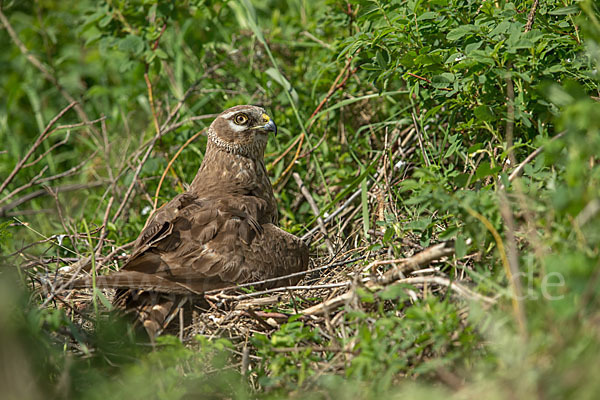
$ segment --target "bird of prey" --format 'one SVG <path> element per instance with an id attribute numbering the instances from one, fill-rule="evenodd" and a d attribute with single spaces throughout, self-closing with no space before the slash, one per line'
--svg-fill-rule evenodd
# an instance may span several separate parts
<path id="1" fill-rule="evenodd" d="M 178 195 L 156 211 L 137 239 L 130 257 L 119 271 L 96 278 L 96 287 L 117 289 L 115 300 L 116 305 L 135 312 L 152 339 L 162 331 L 186 295 L 200 295 L 207 291 L 245 283 L 270 280 L 259 287 L 264 288 L 296 284 L 300 277 L 277 278 L 305 270 L 309 260 L 308 247 L 301 239 L 279 228 L 277 205 L 264 163 L 264 153 L 269 132 L 277 133 L 276 123 L 259 106 L 241 105 L 223 111 L 212 123 L 207 132 L 208 139 L 204 159 L 187 192 Z M 75 286 L 91 286 L 90 279 L 76 281 Z"/>

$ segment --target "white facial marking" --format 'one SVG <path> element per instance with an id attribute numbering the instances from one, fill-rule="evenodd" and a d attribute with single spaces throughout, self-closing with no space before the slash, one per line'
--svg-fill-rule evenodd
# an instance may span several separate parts
<path id="1" fill-rule="evenodd" d="M 232 121 L 228 121 L 229 125 L 232 130 L 236 132 L 240 132 L 245 130 L 248 128 L 243 125 L 240 125 L 236 124 Z"/>
<path id="2" fill-rule="evenodd" d="M 232 111 L 225 114 L 222 114 L 221 117 L 225 119 L 229 118 L 241 111 Z"/>

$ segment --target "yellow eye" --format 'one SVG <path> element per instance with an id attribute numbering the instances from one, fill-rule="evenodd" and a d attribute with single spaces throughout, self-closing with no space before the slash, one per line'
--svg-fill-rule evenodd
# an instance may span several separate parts
<path id="1" fill-rule="evenodd" d="M 239 125 L 243 125 L 248 121 L 248 117 L 247 115 L 243 113 L 238 113 L 234 118 L 234 122 Z"/>

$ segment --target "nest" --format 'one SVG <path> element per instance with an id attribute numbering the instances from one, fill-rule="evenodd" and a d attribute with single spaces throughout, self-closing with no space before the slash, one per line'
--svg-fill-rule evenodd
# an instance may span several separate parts
<path id="1" fill-rule="evenodd" d="M 417 245 L 402 247 L 409 256 L 402 258 L 385 258 L 386 252 L 381 250 L 376 252 L 363 248 L 355 249 L 332 256 L 313 258 L 309 269 L 302 273 L 305 277 L 295 286 L 274 288 L 261 291 L 251 291 L 252 284 L 206 292 L 203 298 L 196 298 L 182 306 L 169 325 L 167 333 L 177 336 L 182 342 L 190 345 L 197 344 L 196 335 L 201 335 L 208 339 L 225 338 L 235 345 L 231 351 L 240 358 L 240 367 L 243 372 L 247 370 L 251 359 L 260 359 L 248 348 L 249 338 L 258 333 L 270 336 L 293 317 L 310 327 L 319 327 L 320 331 L 334 336 L 346 322 L 345 316 L 349 310 L 364 309 L 372 306 L 361 301 L 361 291 L 375 294 L 388 286 L 400 283 L 409 284 L 413 289 L 405 289 L 411 301 L 415 301 L 427 294 L 445 293 L 489 305 L 495 303 L 494 299 L 483 296 L 470 289 L 468 280 L 450 280 L 441 269 L 454 254 L 453 242 L 443 242 L 424 249 Z M 84 259 L 50 273 L 46 262 L 45 274 L 39 272 L 40 262 L 34 263 L 39 271 L 32 275 L 34 285 L 43 300 L 42 306 L 62 308 L 85 330 L 94 330 L 94 321 L 91 315 L 94 302 L 93 290 L 87 289 L 68 289 L 69 280 L 89 275 L 89 260 Z M 351 348 L 316 348 L 312 350 L 354 353 Z M 107 301 L 95 303 L 106 304 L 112 300 L 115 290 L 107 289 L 101 291 Z M 280 348 L 276 351 L 296 351 L 303 348 L 303 344 L 299 342 L 295 348 Z"/>

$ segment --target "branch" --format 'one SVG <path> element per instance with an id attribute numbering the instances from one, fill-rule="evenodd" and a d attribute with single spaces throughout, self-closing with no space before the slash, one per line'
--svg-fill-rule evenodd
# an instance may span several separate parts
<path id="1" fill-rule="evenodd" d="M 19 38 L 8 19 L 3 12 L 0 4 L 0 21 L 4 26 L 15 45 L 18 47 L 21 52 L 28 60 L 31 64 L 41 72 L 45 79 L 51 82 L 69 103 L 75 103 L 74 107 L 79 117 L 87 123 L 91 122 L 90 121 L 82 107 L 76 102 L 75 98 L 64 89 L 57 80 L 50 72 L 27 48 Z"/>
<path id="2" fill-rule="evenodd" d="M 48 124 L 42 133 L 38 137 L 32 146 L 27 153 L 16 165 L 13 170 L 0 186 L 0 192 L 2 192 L 10 183 L 29 158 L 41 144 L 49 135 L 55 131 L 50 132 L 50 130 L 55 123 L 67 112 L 77 104 L 77 103 L 73 101 L 66 107 L 57 114 Z M 2 12 L 0 9 L 0 20 L 3 16 Z"/>
<path id="3" fill-rule="evenodd" d="M 311 194 L 306 187 L 303 182 L 299 174 L 295 172 L 292 175 L 298 186 L 301 192 L 305 198 L 314 214 L 317 218 L 318 226 L 322 233 L 324 237 L 325 243 L 330 255 L 333 255 L 335 252 L 331 243 L 329 239 L 328 234 L 322 219 L 320 216 L 320 212 Z"/>
<path id="4" fill-rule="evenodd" d="M 372 290 L 377 290 L 383 285 L 388 285 L 395 282 L 411 284 L 430 283 L 446 286 L 460 295 L 467 298 L 481 301 L 488 304 L 493 304 L 495 300 L 481 295 L 461 285 L 446 278 L 434 276 L 416 277 L 401 279 L 402 273 L 415 271 L 419 268 L 439 259 L 454 254 L 453 242 L 444 242 L 439 244 L 432 246 L 411 257 L 403 259 L 376 261 L 368 265 L 365 269 L 366 270 L 378 265 L 394 263 L 400 263 L 401 265 L 387 271 L 383 276 L 369 281 L 365 281 L 365 287 Z M 355 290 L 351 290 L 343 294 L 306 309 L 300 313 L 304 315 L 317 315 L 325 313 L 346 303 L 356 295 Z"/>
<path id="5" fill-rule="evenodd" d="M 41 189 L 30 193 L 12 202 L 7 205 L 0 208 L 0 217 L 4 217 L 7 216 L 7 212 L 35 198 L 43 196 L 48 194 L 48 191 L 45 189 Z M 92 183 L 84 184 L 69 184 L 53 188 L 54 192 L 59 193 L 79 190 L 92 188 L 104 185 L 106 183 L 102 181 L 97 181 Z"/>
<path id="6" fill-rule="evenodd" d="M 533 4 L 528 15 L 528 19 L 524 32 L 529 32 L 532 28 L 533 23 L 535 18 L 536 12 L 539 5 L 539 0 L 534 0 Z"/>

